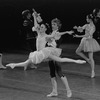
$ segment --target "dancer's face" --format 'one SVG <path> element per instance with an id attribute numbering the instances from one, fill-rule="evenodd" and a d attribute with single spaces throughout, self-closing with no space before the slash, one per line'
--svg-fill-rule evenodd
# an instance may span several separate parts
<path id="1" fill-rule="evenodd" d="M 58 30 L 58 26 L 57 23 L 52 22 L 51 25 L 52 23 L 52 29 L 53 31 Z"/>
<path id="2" fill-rule="evenodd" d="M 43 23 L 40 28 L 40 32 L 43 33 L 45 33 L 47 29 L 45 25 Z"/>
<path id="3" fill-rule="evenodd" d="M 88 15 L 86 19 L 89 24 L 92 20 L 88 18 Z"/>

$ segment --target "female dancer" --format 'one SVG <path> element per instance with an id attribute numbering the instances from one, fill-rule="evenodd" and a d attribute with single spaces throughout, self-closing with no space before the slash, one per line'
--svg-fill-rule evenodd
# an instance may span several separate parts
<path id="1" fill-rule="evenodd" d="M 63 75 L 61 67 L 56 61 L 50 60 L 49 63 L 50 72 L 52 87 L 52 92 L 46 96 L 48 97 L 57 96 L 58 95 L 57 91 L 57 87 L 56 74 L 56 72 L 64 84 L 67 92 L 67 97 L 71 97 L 72 95 L 72 93 L 68 84 L 68 82 L 66 76 L 64 76 L 64 73 Z M 63 32 L 59 32 L 59 30 L 61 27 L 61 23 L 59 19 L 56 18 L 51 21 L 52 29 L 53 32 L 51 33 L 56 35 L 55 36 L 52 40 L 53 41 L 48 41 L 48 46 L 57 47 L 59 48 L 61 40 L 61 35 L 67 34 Z M 66 33 L 71 34 L 74 33 L 72 32 L 74 31 L 70 31 Z"/>
<path id="2" fill-rule="evenodd" d="M 93 57 L 93 52 L 100 51 L 100 47 L 96 40 L 93 38 L 93 33 L 94 33 L 96 29 L 94 24 L 93 21 L 93 17 L 90 13 L 90 15 L 87 15 L 86 21 L 87 19 L 87 24 L 83 25 L 85 26 L 79 27 L 81 26 L 77 27 L 75 25 L 74 29 L 77 29 L 78 32 L 83 32 L 84 29 L 85 31 L 85 35 L 80 35 L 82 36 L 78 35 L 76 35 L 74 36 L 79 38 L 82 37 L 81 43 L 80 44 L 76 51 L 76 55 L 77 54 L 83 58 L 90 64 L 91 68 L 91 78 L 95 77 L 95 70 L 94 72 L 95 63 Z M 87 57 L 81 52 L 83 49 L 84 52 L 88 52 L 89 59 L 88 57 Z"/>

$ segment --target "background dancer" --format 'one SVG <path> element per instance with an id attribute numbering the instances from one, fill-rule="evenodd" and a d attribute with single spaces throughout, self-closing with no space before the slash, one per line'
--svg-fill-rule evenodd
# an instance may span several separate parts
<path id="1" fill-rule="evenodd" d="M 34 32 L 33 33 L 32 28 L 34 25 L 31 13 L 29 10 L 24 10 L 22 13 L 24 21 L 23 23 L 24 29 L 23 28 L 24 32 L 25 35 L 26 39 L 26 40 L 31 51 L 31 52 L 36 50 L 36 32 Z"/>
<path id="2" fill-rule="evenodd" d="M 75 37 L 80 38 L 82 38 L 81 42 L 79 46 L 76 51 L 76 55 L 77 54 L 83 58 L 90 64 L 91 68 L 91 78 L 95 77 L 95 73 L 94 69 L 95 67 L 95 63 L 93 57 L 93 52 L 95 52 L 100 51 L 100 46 L 97 41 L 93 38 L 93 35 L 96 29 L 94 24 L 93 21 L 93 16 L 90 14 L 91 15 L 87 15 L 86 20 L 87 20 L 87 24 L 83 25 L 85 26 L 79 27 L 81 26 L 77 27 L 75 25 L 74 29 L 77 29 L 78 32 L 83 32 L 84 29 L 85 31 L 85 35 L 75 35 Z M 83 52 L 81 51 L 88 52 L 88 54 L 89 58 L 85 56 Z"/>

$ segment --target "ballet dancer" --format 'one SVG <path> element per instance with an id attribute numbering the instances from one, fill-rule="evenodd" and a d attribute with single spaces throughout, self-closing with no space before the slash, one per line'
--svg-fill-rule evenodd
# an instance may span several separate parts
<path id="1" fill-rule="evenodd" d="M 95 77 L 95 70 L 94 72 L 95 67 L 95 63 L 93 57 L 93 53 L 99 51 L 100 51 L 100 47 L 98 43 L 93 37 L 93 35 L 96 29 L 93 21 L 93 17 L 90 13 L 90 15 L 87 15 L 86 20 L 87 20 L 87 24 L 86 24 L 83 26 L 82 27 L 80 26 L 77 27 L 76 25 L 74 28 L 75 30 L 76 28 L 78 32 L 83 32 L 84 29 L 85 31 L 85 35 L 76 35 L 73 37 L 82 38 L 81 42 L 79 46 L 76 51 L 76 54 L 82 57 L 83 58 L 90 64 L 91 68 L 91 78 Z M 80 51 L 88 52 L 89 59 L 88 57 L 84 55 L 85 54 Z"/>
<path id="2" fill-rule="evenodd" d="M 34 32 L 33 33 L 32 28 L 34 25 L 32 17 L 31 12 L 30 10 L 25 10 L 22 12 L 23 20 L 24 18 L 23 27 L 24 25 L 23 29 L 24 27 L 23 31 L 24 29 L 24 34 L 26 39 L 31 51 L 32 51 L 32 52 L 36 50 L 36 44 L 35 46 L 36 42 L 35 44 L 36 40 L 36 32 Z"/>
<path id="3" fill-rule="evenodd" d="M 49 62 L 50 73 L 51 79 L 52 88 L 52 92 L 46 96 L 48 97 L 57 96 L 58 95 L 57 88 L 56 73 L 57 73 L 60 78 L 65 86 L 67 93 L 67 97 L 71 97 L 72 95 L 72 93 L 67 80 L 66 76 L 62 73 L 62 69 L 60 65 L 59 66 L 58 62 L 51 60 Z M 60 46 L 61 40 L 61 36 L 67 33 L 65 32 L 59 32 L 59 31 L 61 27 L 61 22 L 58 18 L 54 18 L 51 22 L 52 30 L 52 34 L 56 34 L 55 37 L 56 38 L 52 38 L 54 39 L 50 41 L 49 39 L 48 44 L 48 46 L 56 47 L 59 48 Z M 71 34 L 74 32 L 72 31 L 68 31 L 67 34 Z"/>
<path id="4" fill-rule="evenodd" d="M 81 64 L 86 63 L 84 60 L 76 60 L 68 58 L 63 58 L 59 57 L 61 53 L 62 50 L 58 48 L 50 47 L 45 47 L 46 43 L 47 43 L 46 38 L 50 37 L 50 38 L 54 35 L 47 35 L 46 32 L 47 29 L 45 25 L 44 24 L 38 25 L 35 13 L 33 13 L 35 26 L 33 27 L 35 28 L 31 28 L 35 31 L 37 31 L 38 36 L 37 37 L 36 43 L 37 51 L 32 52 L 29 54 L 29 58 L 25 61 L 20 63 L 12 63 L 5 65 L 11 67 L 13 70 L 13 68 L 21 66 L 25 68 L 23 69 L 26 69 L 28 65 L 32 63 L 34 64 L 38 64 L 46 60 L 47 59 L 51 59 L 58 62 L 72 62 Z"/>

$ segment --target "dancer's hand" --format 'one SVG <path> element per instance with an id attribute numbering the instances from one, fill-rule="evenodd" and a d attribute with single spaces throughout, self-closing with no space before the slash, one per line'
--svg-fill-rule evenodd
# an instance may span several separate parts
<path id="1" fill-rule="evenodd" d="M 75 32 L 73 31 L 69 31 L 68 34 L 71 35 Z"/>
<path id="2" fill-rule="evenodd" d="M 78 37 L 78 35 L 76 34 L 74 34 L 73 37 Z"/>
<path id="3" fill-rule="evenodd" d="M 34 8 L 31 9 L 33 10 L 31 11 L 36 12 Z"/>
<path id="4" fill-rule="evenodd" d="M 53 37 L 46 37 L 46 41 L 50 43 L 53 41 Z"/>
<path id="5" fill-rule="evenodd" d="M 37 18 L 39 16 L 37 15 L 41 15 L 37 13 L 33 7 L 32 11 L 33 11 L 32 17 L 34 14 Z"/>

